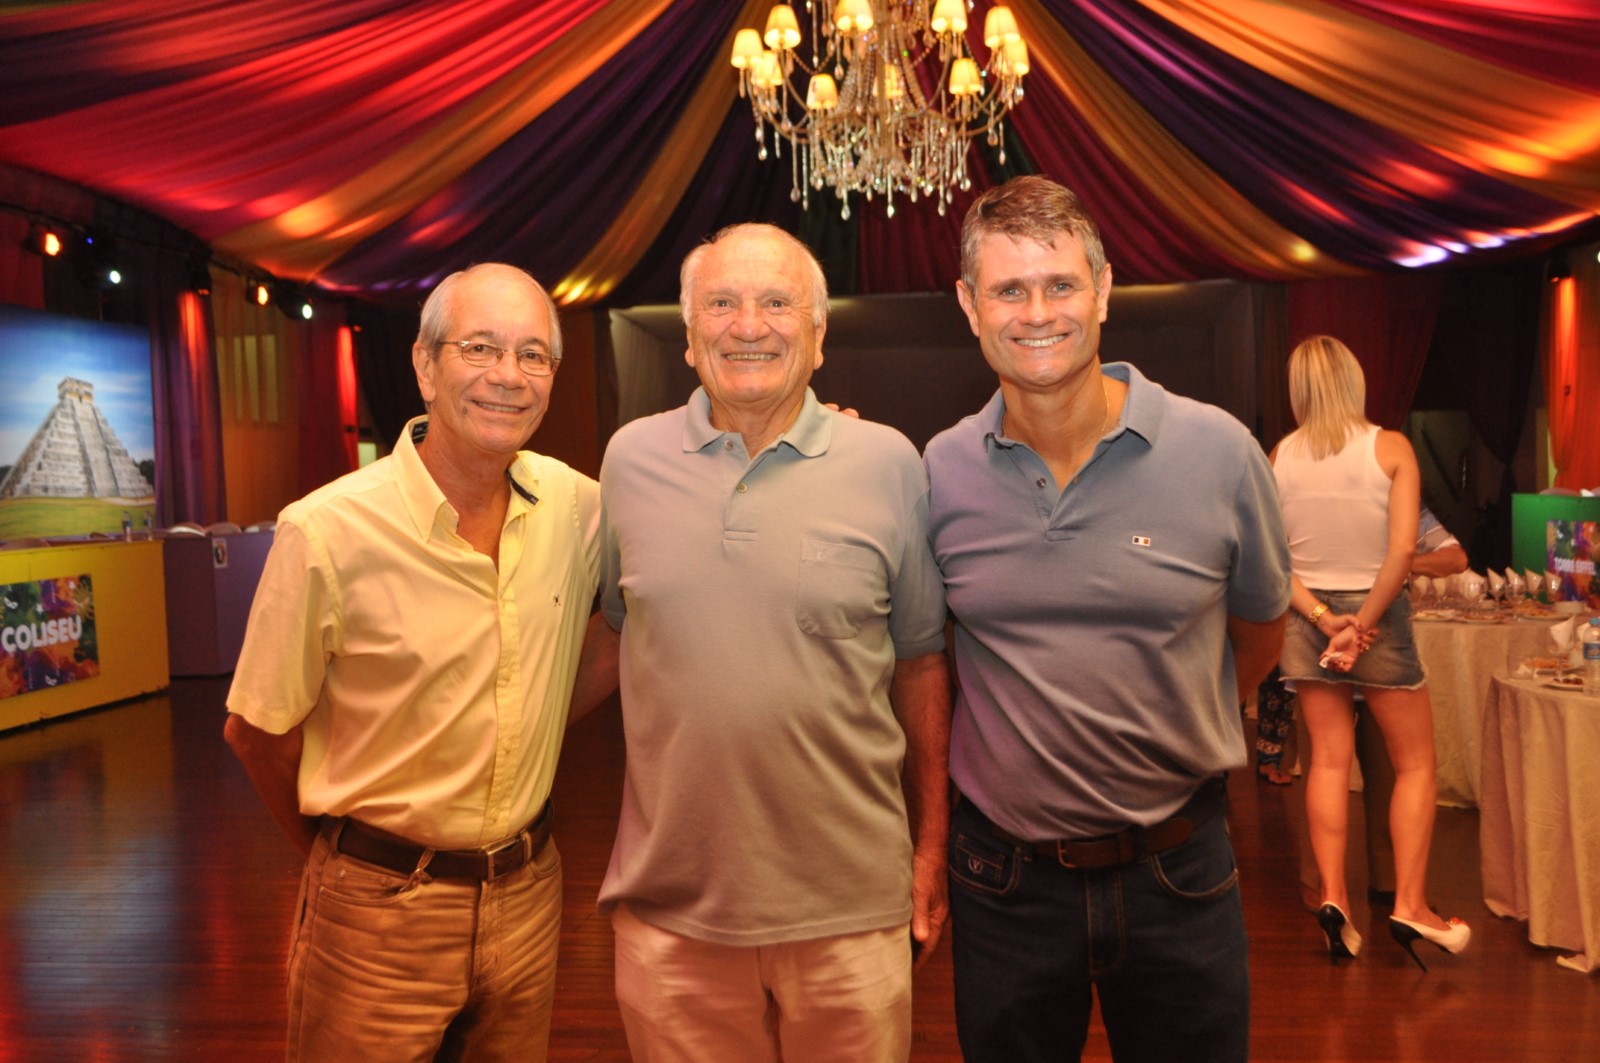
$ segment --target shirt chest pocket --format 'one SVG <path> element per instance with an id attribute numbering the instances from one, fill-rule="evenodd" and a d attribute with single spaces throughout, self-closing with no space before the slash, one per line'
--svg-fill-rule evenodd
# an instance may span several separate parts
<path id="1" fill-rule="evenodd" d="M 835 639 L 855 638 L 863 624 L 887 612 L 887 584 L 884 564 L 876 551 L 865 547 L 805 538 L 801 544 L 795 604 L 796 620 L 801 630 L 813 636 Z"/>

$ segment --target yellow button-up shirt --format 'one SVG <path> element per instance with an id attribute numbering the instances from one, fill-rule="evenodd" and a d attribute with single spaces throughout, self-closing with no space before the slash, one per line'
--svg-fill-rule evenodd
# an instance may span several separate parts
<path id="1" fill-rule="evenodd" d="M 302 726 L 305 741 L 299 772 L 299 806 L 305 815 L 347 815 L 425 845 L 454 849 L 488 844 L 515 832 L 535 815 L 548 797 L 559 753 L 583 636 L 598 580 L 598 486 L 557 460 L 522 451 L 508 471 L 514 488 L 500 539 L 499 567 L 456 534 L 457 515 L 427 472 L 414 446 L 426 418 L 409 423 L 392 455 L 335 481 L 283 509 L 256 598 L 228 701 L 229 709 L 263 730 L 280 734 Z"/>

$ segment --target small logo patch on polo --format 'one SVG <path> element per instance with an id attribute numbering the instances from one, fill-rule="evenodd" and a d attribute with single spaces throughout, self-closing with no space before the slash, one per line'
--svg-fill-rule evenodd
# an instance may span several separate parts
<path id="1" fill-rule="evenodd" d="M 1149 537 L 1140 535 L 1132 535 L 1131 540 L 1133 545 L 1141 547 L 1147 547 L 1151 546 L 1151 540 Z"/>

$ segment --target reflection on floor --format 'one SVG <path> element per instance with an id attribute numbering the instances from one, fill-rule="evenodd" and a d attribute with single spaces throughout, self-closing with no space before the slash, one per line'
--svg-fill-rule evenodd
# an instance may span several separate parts
<path id="1" fill-rule="evenodd" d="M 179 1057 L 245 1063 L 282 1059 L 284 961 L 299 862 L 272 825 L 220 736 L 227 679 L 177 680 L 169 693 L 0 736 L 0 1060 L 158 1060 Z M 1473 948 L 1462 957 L 1428 956 L 1432 972 L 1421 976 L 1383 931 L 1382 918 L 1358 899 L 1353 917 L 1369 941 L 1360 959 L 1334 967 L 1326 960 L 1316 923 L 1300 902 L 1298 801 L 1303 784 L 1269 788 L 1242 771 L 1232 781 L 1232 817 L 1252 946 L 1254 1060 L 1578 1059 L 1600 1046 L 1600 997 L 1594 979 L 1557 968 L 1553 953 L 1529 946 L 1522 926 L 1490 917 L 1479 899 L 1475 812 L 1441 809 L 1430 882 L 1436 906 L 1474 922 Z M 614 831 L 622 766 L 620 728 L 613 708 L 583 722 L 570 737 L 556 786 L 557 832 L 566 870 L 566 906 L 552 1060 L 627 1060 L 611 988 L 610 930 L 592 906 Z M 949 953 L 945 946 L 918 976 L 914 1060 L 959 1061 L 951 1010 Z M 1095 1032 L 1084 1058 L 1108 1059 L 1104 1036 Z M 1360 867 L 1354 868 L 1352 896 L 1360 896 Z"/>

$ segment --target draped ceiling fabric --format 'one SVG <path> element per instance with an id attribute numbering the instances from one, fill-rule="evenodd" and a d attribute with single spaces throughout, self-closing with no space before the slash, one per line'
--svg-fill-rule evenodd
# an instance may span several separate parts
<path id="1" fill-rule="evenodd" d="M 756 160 L 750 116 L 726 57 L 736 29 L 761 23 L 770 0 L 122 0 L 34 4 L 0 17 L 0 161 L 57 176 L 159 215 L 203 238 L 220 256 L 339 292 L 414 302 L 443 273 L 474 261 L 505 259 L 527 266 L 568 304 L 672 300 L 681 256 L 710 230 L 758 217 L 800 232 L 816 227 L 790 199 L 790 159 Z M 1076 188 L 1100 220 L 1118 283 L 1333 278 L 1470 262 L 1549 242 L 1600 213 L 1600 22 L 1588 0 L 1011 0 L 1035 60 L 1009 131 L 1011 167 L 1042 171 Z M 946 213 L 900 199 L 892 222 L 877 204 L 854 203 L 847 223 L 828 194 L 812 199 L 835 217 L 830 243 L 849 252 L 847 291 L 947 290 L 956 273 L 958 223 L 967 201 L 1004 174 L 975 151 L 972 187 Z"/>

